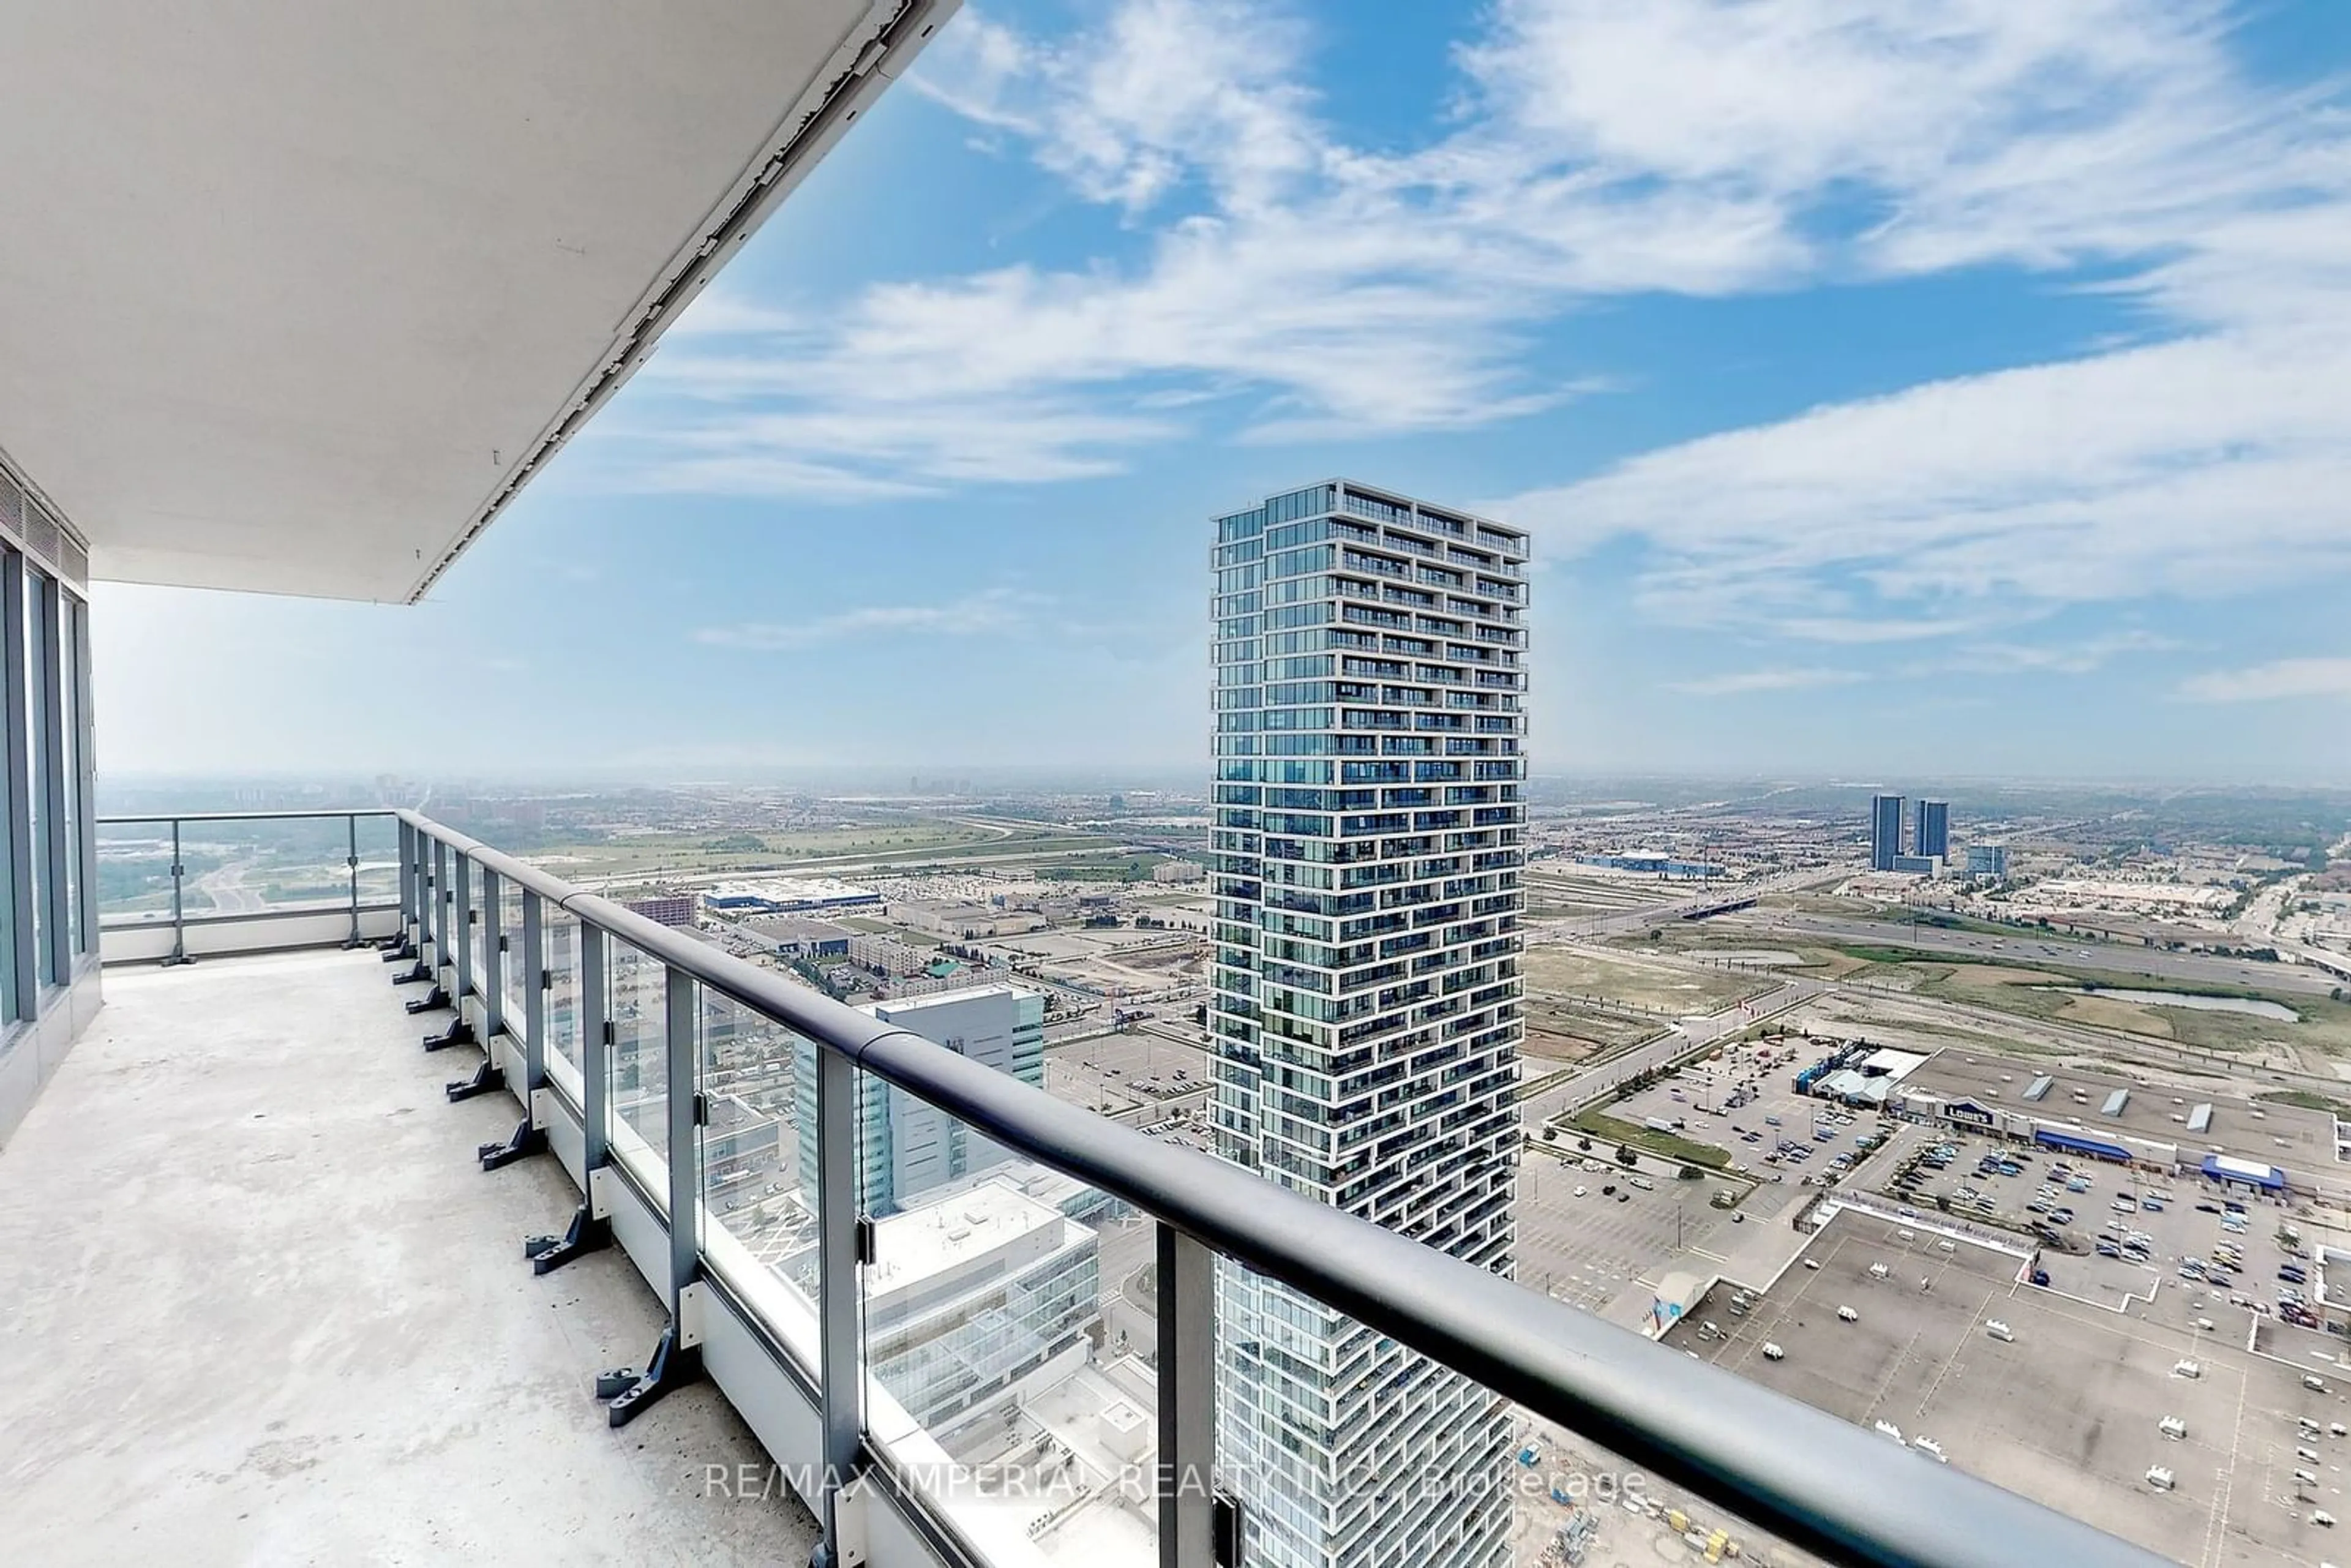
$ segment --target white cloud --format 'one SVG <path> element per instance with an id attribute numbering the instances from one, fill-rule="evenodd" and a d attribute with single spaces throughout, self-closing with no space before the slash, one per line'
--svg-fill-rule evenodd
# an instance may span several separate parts
<path id="1" fill-rule="evenodd" d="M 1866 678 L 1857 672 L 1832 668 L 1795 667 L 1752 670 L 1667 684 L 1670 689 L 1687 695 L 1705 696 L 1736 695 L 1855 684 Z"/>
<path id="2" fill-rule="evenodd" d="M 2240 670 L 2210 672 L 2189 679 L 2180 687 L 2180 695 L 2192 700 L 2222 703 L 2316 698 L 2351 699 L 2351 657 L 2315 657 L 2283 660 Z"/>
<path id="3" fill-rule="evenodd" d="M 2145 310 L 2143 340 L 2064 361 L 1942 381 L 1652 453 L 1590 479 L 1490 503 L 1564 555 L 1612 536 L 1646 541 L 1639 603 L 1650 615 L 1834 644 L 1991 637 L 2072 602 L 2244 591 L 2351 569 L 2351 125 L 2324 99 L 2268 92 L 2234 63 L 2225 0 L 1959 0 L 1926 7 L 1849 0 L 1498 1 L 1458 50 L 1458 113 L 1415 146 L 1374 152 L 1334 130 L 1311 87 L 1315 29 L 1285 9 L 1224 0 L 1123 0 L 1064 40 L 1030 37 L 967 5 L 910 81 L 1127 223 L 1134 258 L 880 284 L 818 310 L 706 299 L 640 377 L 655 413 L 600 447 L 635 486 L 850 500 L 1113 473 L 1137 450 L 1236 423 L 1243 439 L 1276 441 L 1461 428 L 1549 411 L 1601 383 L 1525 371 L 1530 337 L 1601 297 L 1647 292 L 1729 296 L 2004 262 L 2126 296 Z"/>
<path id="4" fill-rule="evenodd" d="M 1913 666 L 1909 674 L 1962 673 L 2001 674 L 2085 674 L 2104 668 L 2124 654 L 2173 652 L 2186 646 L 2178 639 L 2136 628 L 2068 643 L 2039 643 L 2014 641 L 1980 643 L 1959 649 L 1938 662 Z"/>
<path id="5" fill-rule="evenodd" d="M 1008 589 L 992 589 L 943 604 L 864 607 L 799 622 L 758 622 L 702 628 L 695 632 L 693 640 L 703 644 L 754 652 L 780 652 L 850 639 L 892 635 L 964 636 L 1016 632 L 1027 626 L 1039 597 Z"/>

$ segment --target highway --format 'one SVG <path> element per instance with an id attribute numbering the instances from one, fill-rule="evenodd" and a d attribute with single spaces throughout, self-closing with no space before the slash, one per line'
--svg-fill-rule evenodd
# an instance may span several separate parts
<path id="1" fill-rule="evenodd" d="M 1843 943 L 1909 947 L 1924 951 L 2039 964 L 2055 963 L 2119 974 L 2151 976 L 2178 980 L 2324 995 L 2340 981 L 2321 973 L 2289 964 L 2262 962 L 2021 933 L 2013 936 L 1944 929 L 1926 925 L 1773 911 L 1766 917 L 1739 923 L 1760 932 Z"/>

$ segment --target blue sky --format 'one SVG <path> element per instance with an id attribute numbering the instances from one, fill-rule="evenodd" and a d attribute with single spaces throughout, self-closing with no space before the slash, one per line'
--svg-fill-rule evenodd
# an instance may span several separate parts
<path id="1" fill-rule="evenodd" d="M 1206 758 L 1207 518 L 1271 491 L 1337 473 L 1489 512 L 1535 530 L 1533 738 L 1537 769 L 2351 779 L 2351 5 L 2165 0 L 1869 4 L 1863 0 L 1504 0 L 1479 8 L 1192 0 L 968 4 L 918 67 L 797 192 L 621 396 L 414 610 L 117 587 L 99 592 L 99 760 L 107 771 L 632 773 L 1037 766 L 1180 772 Z M 447 670 L 437 705 L 398 672 Z"/>

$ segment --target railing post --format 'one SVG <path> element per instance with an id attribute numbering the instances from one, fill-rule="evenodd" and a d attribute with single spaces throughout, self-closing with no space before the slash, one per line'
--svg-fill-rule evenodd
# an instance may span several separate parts
<path id="1" fill-rule="evenodd" d="M 455 928 L 453 962 L 455 969 L 455 984 L 450 988 L 461 1018 L 466 996 L 474 990 L 473 937 L 475 934 L 471 891 L 475 870 L 469 855 L 458 851 L 454 856 L 454 885 L 452 889 L 451 917 Z"/>
<path id="2" fill-rule="evenodd" d="M 435 838 L 432 843 L 432 867 L 429 876 L 432 904 L 431 930 L 433 948 L 431 961 L 436 984 L 441 967 L 448 964 L 448 846 L 444 841 Z"/>
<path id="3" fill-rule="evenodd" d="M 172 951 L 163 962 L 168 966 L 184 965 L 190 961 L 184 946 L 183 864 L 181 821 L 175 817 L 172 821 L 172 852 L 171 857 L 172 940 Z"/>
<path id="4" fill-rule="evenodd" d="M 695 985 L 691 976 L 679 968 L 664 968 L 668 1198 L 670 1212 L 670 1306 L 674 1322 L 680 1316 L 683 1293 L 698 1273 L 700 1192 L 697 1132 L 702 1120 L 699 1087 Z"/>
<path id="5" fill-rule="evenodd" d="M 399 868 L 398 894 L 402 933 L 413 944 L 418 921 L 415 868 L 415 830 L 406 820 L 397 820 Z"/>
<path id="6" fill-rule="evenodd" d="M 579 924 L 580 998 L 584 1171 L 593 1173 L 610 1161 L 609 1082 L 609 1002 L 605 981 L 606 936 L 601 928 L 583 919 Z"/>
<path id="7" fill-rule="evenodd" d="M 1157 1508 L 1160 1568 L 1216 1568 L 1216 1505 L 1213 1487 L 1216 1354 L 1216 1256 L 1207 1247 L 1163 1221 L 1156 1224 L 1156 1277 Z"/>
<path id="8" fill-rule="evenodd" d="M 523 1245 L 537 1274 L 545 1274 L 580 1256 L 611 1244 L 610 1219 L 598 1214 L 598 1173 L 610 1162 L 608 1000 L 605 989 L 606 937 L 601 929 L 583 919 L 579 922 L 579 998 L 582 1130 L 582 1199 L 565 1235 L 531 1237 Z M 599 1380 L 600 1397 L 614 1397 L 628 1383 L 614 1375 Z M 543 976 L 543 945 L 532 943 L 533 964 Z M 495 1168 L 488 1145 L 483 1149 L 485 1169 Z M 531 921 L 527 894 L 526 922 Z"/>
<path id="9" fill-rule="evenodd" d="M 525 1102 L 546 1084 L 545 1057 L 547 1019 L 546 992 L 548 985 L 545 954 L 543 905 L 539 894 L 525 889 L 522 902 L 523 1031 L 526 1068 Z"/>
<path id="10" fill-rule="evenodd" d="M 356 948 L 361 945 L 356 821 L 356 812 L 347 815 L 348 842 L 347 865 L 349 876 L 350 927 L 346 948 Z"/>
<path id="11" fill-rule="evenodd" d="M 481 902 L 484 925 L 479 992 L 483 1012 L 482 1039 L 491 1042 L 505 1025 L 503 983 L 506 933 L 503 924 L 502 881 L 496 873 L 482 867 L 478 872 L 482 893 Z"/>
<path id="12" fill-rule="evenodd" d="M 820 1367 L 822 1444 L 818 1514 L 823 1536 L 820 1557 L 812 1559 L 812 1568 L 836 1568 L 846 1562 L 841 1541 L 841 1494 L 854 1476 L 864 1421 L 860 1302 L 862 1236 L 856 1118 L 857 1071 L 846 1055 L 819 1040 L 814 1051 L 818 1073 L 815 1133 L 818 1142 Z"/>

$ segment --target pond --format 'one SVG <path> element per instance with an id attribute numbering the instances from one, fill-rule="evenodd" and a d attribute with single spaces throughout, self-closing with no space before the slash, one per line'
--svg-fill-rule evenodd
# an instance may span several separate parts
<path id="1" fill-rule="evenodd" d="M 2239 1013 L 2281 1022 L 2300 1022 L 2300 1015 L 2283 1005 L 2270 1000 L 2214 995 L 2091 987 L 2087 988 L 2046 988 L 2073 994 L 2122 1000 L 2146 1006 Z"/>

